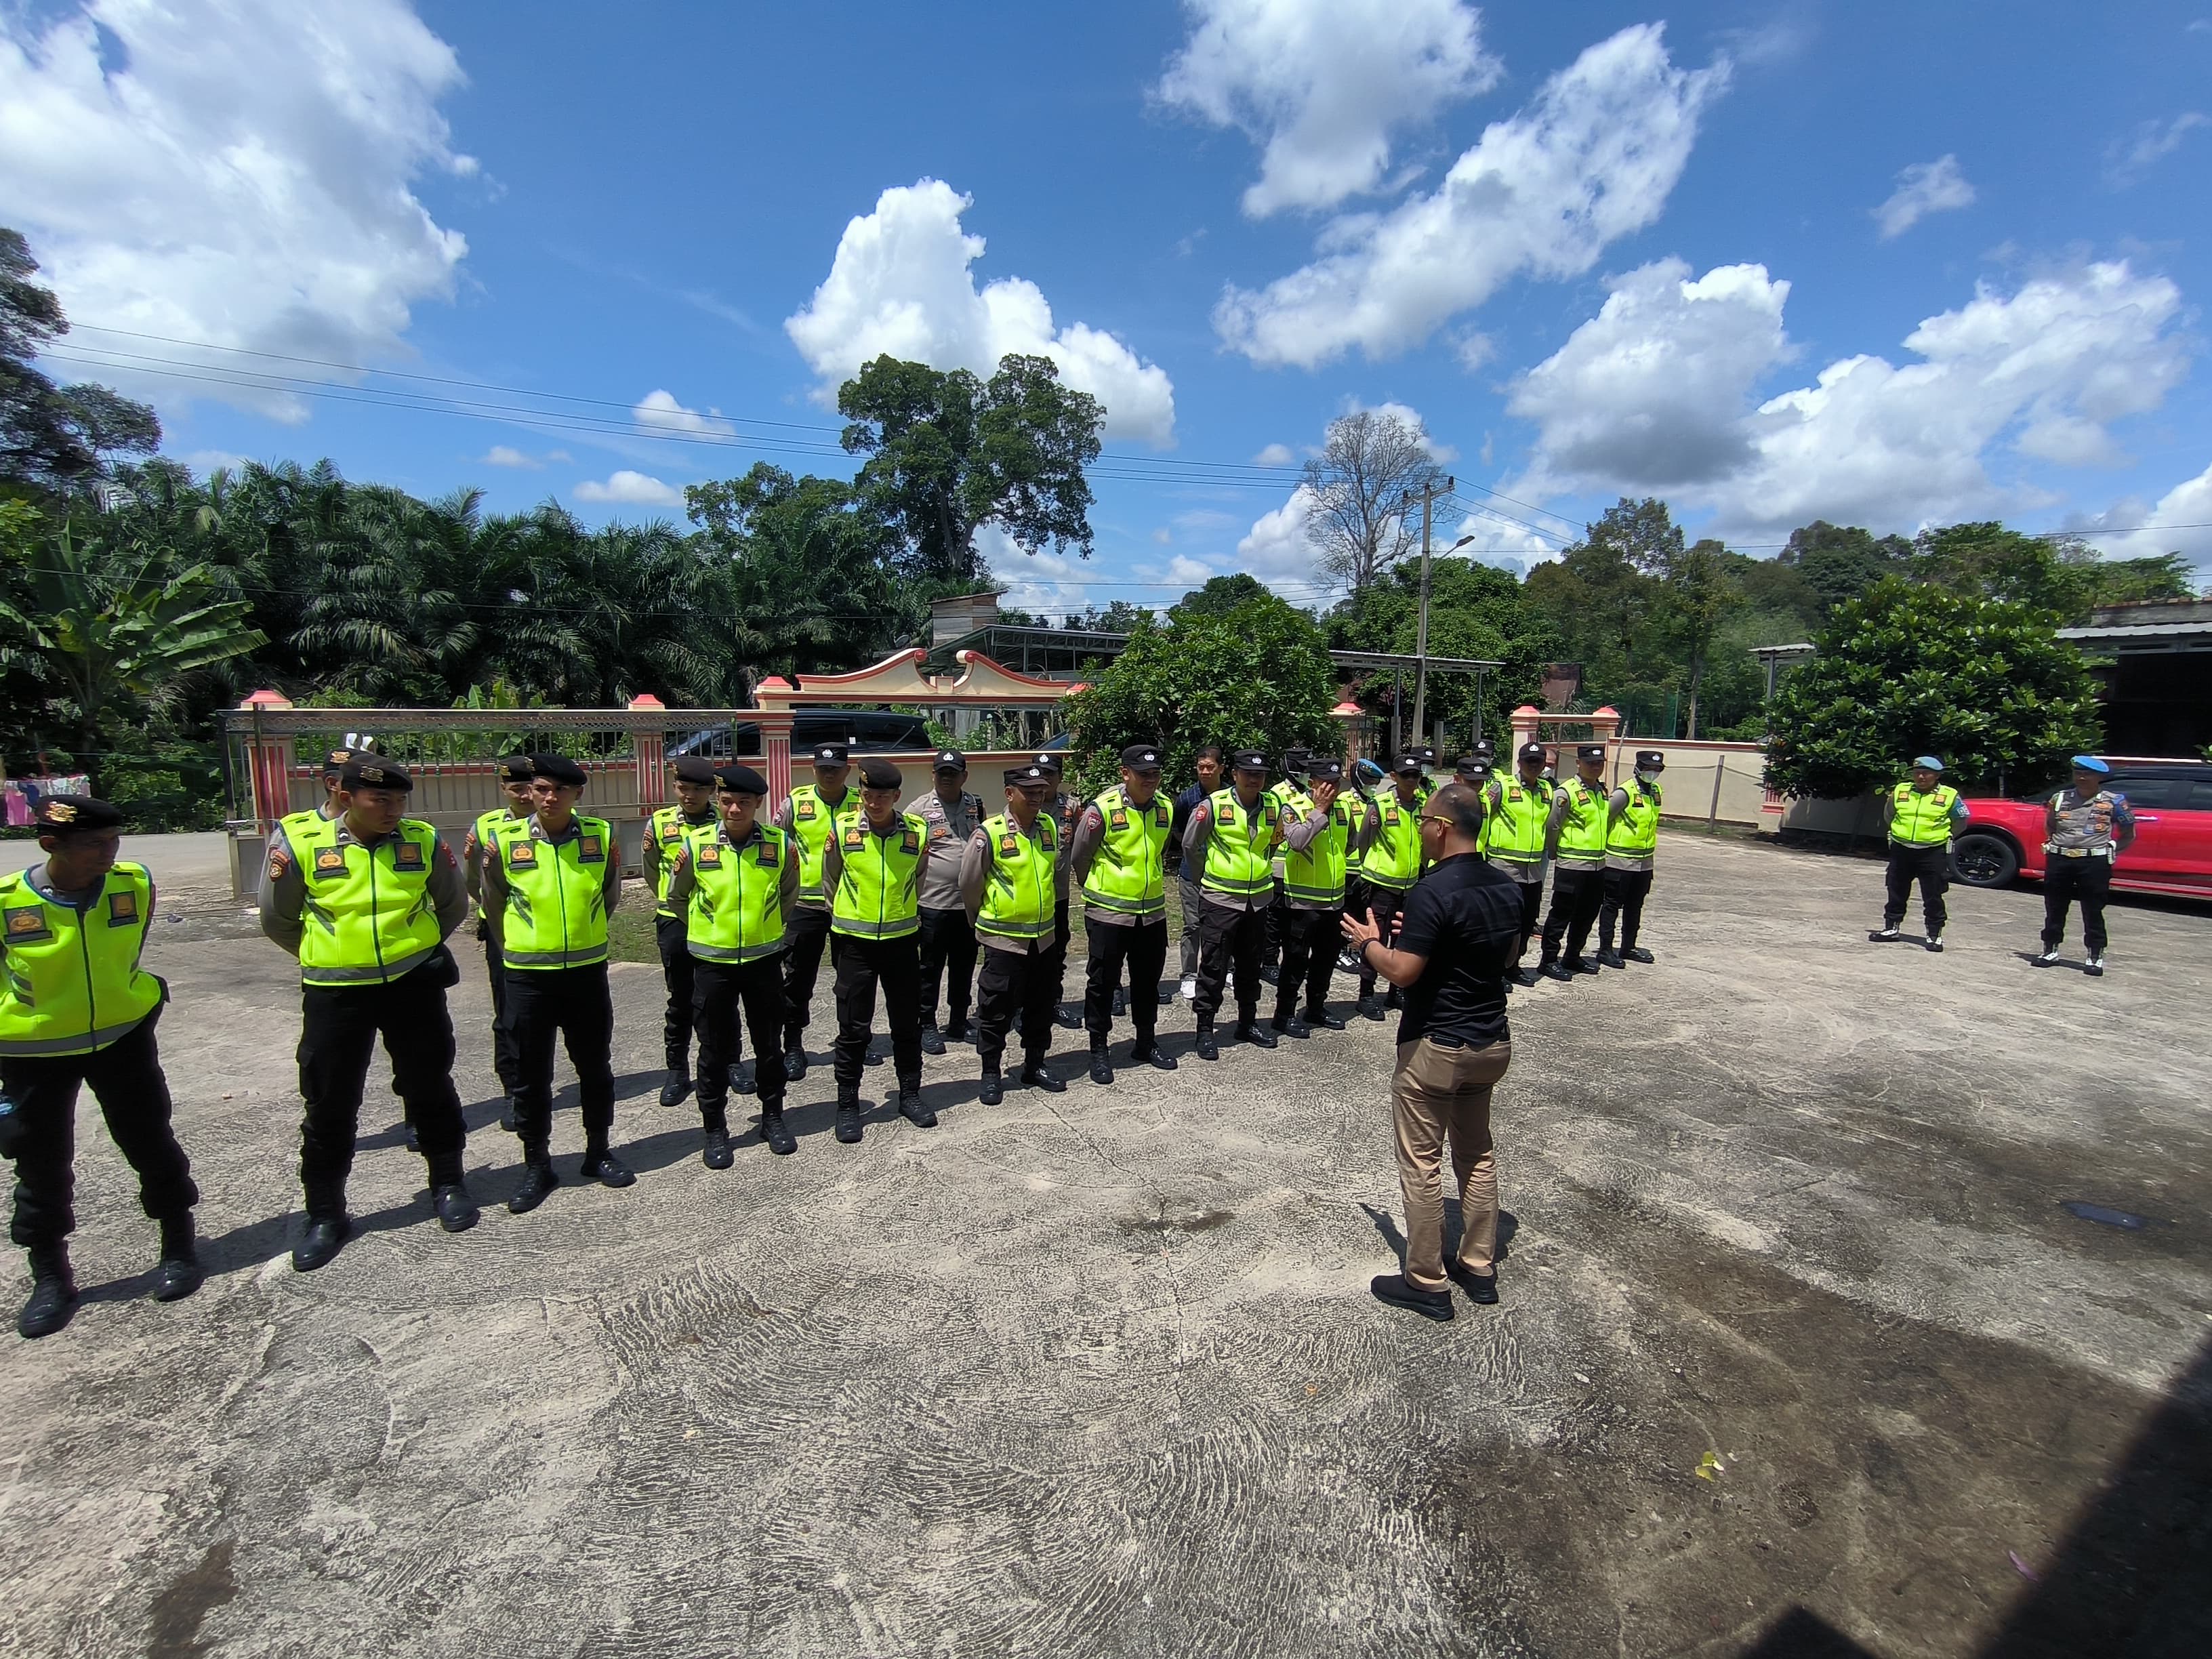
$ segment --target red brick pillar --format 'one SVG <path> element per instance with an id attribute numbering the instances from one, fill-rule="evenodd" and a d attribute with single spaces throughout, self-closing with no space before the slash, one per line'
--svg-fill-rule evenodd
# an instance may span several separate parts
<path id="1" fill-rule="evenodd" d="M 665 728 L 635 732 L 633 735 L 639 799 L 646 815 L 669 799 Z M 665 704 L 647 692 L 633 698 L 628 707 L 634 711 L 665 710 Z"/>
<path id="2" fill-rule="evenodd" d="M 791 740 L 793 716 L 788 707 L 763 707 L 754 717 L 762 732 L 763 773 L 769 787 L 766 810 L 773 814 L 793 787 Z M 780 677 L 769 677 L 757 688 L 756 701 L 765 703 L 773 701 L 773 692 L 795 695 L 796 689 Z"/>
<path id="3" fill-rule="evenodd" d="M 289 736 L 258 736 L 250 728 L 246 738 L 247 768 L 253 813 L 259 832 L 273 830 L 276 820 L 292 811 L 289 798 L 290 775 L 295 757 L 295 739 Z M 241 709 L 274 711 L 291 709 L 295 704 L 275 690 L 264 689 L 254 692 L 240 704 Z"/>

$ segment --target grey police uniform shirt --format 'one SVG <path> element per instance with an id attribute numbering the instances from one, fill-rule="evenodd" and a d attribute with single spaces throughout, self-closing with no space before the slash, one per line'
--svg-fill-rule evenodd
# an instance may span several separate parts
<path id="1" fill-rule="evenodd" d="M 2134 836 L 2135 819 L 2123 793 L 2103 788 L 2085 798 L 2069 786 L 2058 790 L 2047 803 L 2046 849 L 2065 856 L 2070 848 L 2087 856 L 2112 858 Z"/>
<path id="2" fill-rule="evenodd" d="M 945 912 L 964 908 L 961 884 L 961 872 L 969 842 L 986 815 L 981 797 L 963 791 L 956 804 L 950 807 L 934 788 L 910 810 L 928 825 L 919 901 L 921 908 Z"/>
<path id="3" fill-rule="evenodd" d="M 1201 896 L 1210 906 L 1239 911 L 1255 911 L 1269 907 L 1275 900 L 1272 887 L 1255 895 L 1229 894 L 1203 886 L 1202 879 L 1206 864 L 1206 853 L 1212 821 L 1210 798 L 1192 812 L 1183 842 L 1183 867 L 1200 877 Z M 1256 809 L 1270 797 L 1265 790 L 1248 811 Z"/>
<path id="4" fill-rule="evenodd" d="M 1633 872 L 1652 871 L 1656 866 L 1656 854 L 1633 854 L 1619 852 L 1608 846 L 1605 859 L 1605 868 Z M 1608 842 L 1610 838 L 1610 826 L 1625 812 L 1631 799 L 1632 790 L 1638 786 L 1632 785 L 1614 789 L 1608 799 Z"/>
<path id="5" fill-rule="evenodd" d="M 1071 872 L 1070 890 L 1079 892 L 1104 840 L 1105 823 L 1103 812 L 1096 801 L 1085 805 L 1078 817 L 1075 832 L 1064 862 Z M 1133 927 L 1141 921 L 1164 927 L 1164 915 L 1146 919 L 1120 911 L 1103 908 L 1086 902 L 1084 908 L 1086 923 Z M 1149 811 L 1165 798 L 1156 794 L 1153 801 L 1139 810 Z M 1163 876 L 1165 879 L 1165 842 L 1163 845 Z"/>
<path id="6" fill-rule="evenodd" d="M 985 884 L 994 854 L 991 838 L 980 827 L 968 843 L 963 859 L 961 876 L 963 902 L 971 925 L 978 921 Z M 1054 941 L 1049 932 L 1041 939 L 1018 939 L 978 931 L 979 942 L 986 947 L 1014 954 L 1036 955 L 1052 950 Z M 1054 881 L 1056 906 L 1068 903 L 1069 861 L 1064 841 L 1055 843 L 1060 849 L 1054 865 Z M 1048 814 L 1042 811 L 1027 832 L 1021 831 L 1009 811 L 1006 821 L 1014 833 L 1025 833 L 1032 842 L 1040 842 Z"/>
<path id="7" fill-rule="evenodd" d="M 834 804 L 822 796 L 823 804 L 831 813 L 833 832 L 835 817 L 848 810 L 859 811 L 860 801 L 857 791 L 848 785 L 843 793 Z M 787 796 L 773 818 L 774 826 L 788 831 L 794 831 L 795 818 L 793 797 Z M 818 910 L 830 910 L 829 885 L 825 879 L 821 898 L 802 898 L 797 901 L 799 907 Z M 836 839 L 833 833 L 824 843 L 825 854 Z"/>
<path id="8" fill-rule="evenodd" d="M 270 837 L 257 893 L 260 927 L 266 937 L 296 957 L 302 936 L 307 890 L 306 875 L 288 837 L 280 827 Z M 449 939 L 466 918 L 470 899 L 458 860 L 441 835 L 434 832 L 426 887 L 438 921 L 441 939 Z M 366 845 L 341 821 L 335 835 L 337 846 Z"/>
<path id="9" fill-rule="evenodd" d="M 482 911 L 495 938 L 499 936 L 508 889 L 501 860 L 487 858 L 483 868 Z M 620 858 L 611 855 L 606 859 L 602 892 L 605 914 L 611 918 L 618 905 L 622 884 Z M 573 815 L 567 828 L 558 836 L 548 835 L 535 813 L 526 823 L 531 839 L 557 845 L 580 836 L 580 817 Z"/>
<path id="10" fill-rule="evenodd" d="M 697 884 L 692 860 L 688 854 L 688 842 L 681 843 L 672 859 L 668 890 L 669 904 L 682 916 L 685 902 Z M 799 863 L 787 841 L 779 884 L 780 902 L 786 912 L 793 907 L 800 882 Z M 727 829 L 717 820 L 715 837 L 724 849 L 734 854 L 751 846 L 761 837 L 757 822 L 742 841 L 732 841 Z"/>

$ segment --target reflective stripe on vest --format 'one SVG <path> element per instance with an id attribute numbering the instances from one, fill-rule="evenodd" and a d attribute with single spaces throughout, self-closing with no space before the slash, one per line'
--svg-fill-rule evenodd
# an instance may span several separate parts
<path id="1" fill-rule="evenodd" d="M 687 951 L 696 958 L 722 963 L 744 963 L 774 955 L 785 949 L 786 925 L 781 895 L 786 862 L 793 852 L 785 831 L 766 824 L 757 824 L 754 836 L 740 848 L 726 842 L 719 823 L 688 827 L 684 836 L 695 883 L 685 911 Z"/>
<path id="2" fill-rule="evenodd" d="M 1394 890 L 1408 890 L 1419 877 L 1420 862 L 1419 815 L 1421 803 L 1418 797 L 1410 808 L 1394 793 L 1379 797 L 1372 808 L 1378 815 L 1376 831 L 1362 864 L 1362 873 L 1370 884 Z"/>
<path id="3" fill-rule="evenodd" d="M 1244 807 L 1232 787 L 1217 791 L 1209 799 L 1210 823 L 1200 887 L 1242 897 L 1272 892 L 1273 878 L 1272 844 L 1274 829 L 1279 822 L 1279 807 L 1274 798 L 1263 793 L 1253 807 Z"/>
<path id="4" fill-rule="evenodd" d="M 1561 783 L 1558 793 L 1567 801 L 1567 811 L 1561 822 L 1556 851 L 1561 860 L 1601 864 L 1606 848 L 1610 792 L 1589 785 L 1578 777 Z"/>
<path id="5" fill-rule="evenodd" d="M 857 811 L 836 819 L 841 859 L 840 878 L 832 907 L 831 931 L 850 937 L 893 939 L 919 932 L 919 879 L 927 835 L 927 823 L 915 814 L 898 813 L 890 834 L 878 834 Z"/>
<path id="6" fill-rule="evenodd" d="M 1627 856 L 1647 856 L 1655 852 L 1662 799 L 1661 786 L 1632 780 L 1626 787 L 1627 800 L 1619 818 L 1609 823 L 1606 842 L 1607 851 Z"/>
<path id="7" fill-rule="evenodd" d="M 109 870 L 95 902 L 83 913 L 42 896 L 20 871 L 0 879 L 0 933 L 6 940 L 4 979 L 0 979 L 0 1054 L 21 1057 L 71 1055 L 95 1052 L 117 1042 L 142 1022 L 162 1000 L 161 982 L 138 967 L 150 916 L 153 884 L 144 866 L 119 862 Z"/>
<path id="8" fill-rule="evenodd" d="M 528 819 L 501 830 L 497 848 L 508 891 L 501 927 L 502 959 L 505 969 L 533 971 L 593 965 L 607 960 L 608 920 L 604 900 L 607 860 L 615 855 L 612 832 L 606 820 L 577 815 L 572 822 L 577 832 L 556 842 L 533 837 Z"/>
<path id="9" fill-rule="evenodd" d="M 396 980 L 428 959 L 442 941 L 442 933 L 428 885 L 437 837 L 434 827 L 425 821 L 403 817 L 395 831 L 371 848 L 356 841 L 339 842 L 343 820 L 321 820 L 286 829 L 287 845 L 301 872 L 304 888 L 299 957 L 302 983 L 328 987 L 383 984 Z"/>
<path id="10" fill-rule="evenodd" d="M 1146 919 L 1165 916 L 1164 849 L 1172 820 L 1172 806 L 1158 795 L 1145 807 L 1132 805 L 1120 785 L 1109 789 L 1093 804 L 1103 820 L 1103 833 L 1081 888 L 1085 902 L 1095 908 Z"/>
<path id="11" fill-rule="evenodd" d="M 1901 844 L 1919 847 L 1932 847 L 1948 843 L 1952 835 L 1951 809 L 1960 798 L 1956 790 L 1942 783 L 1923 795 L 1909 781 L 1896 785 L 1893 792 L 1893 816 L 1888 829 L 1889 838 Z"/>
<path id="12" fill-rule="evenodd" d="M 1485 818 L 1486 854 L 1495 861 L 1535 866 L 1542 861 L 1553 787 L 1547 780 L 1528 784 L 1516 777 L 1499 783 L 1497 804 Z"/>
<path id="13" fill-rule="evenodd" d="M 1006 814 L 988 818 L 983 826 L 991 853 L 976 927 L 977 933 L 1030 941 L 1050 937 L 1054 928 L 1056 907 L 1054 874 L 1059 852 L 1058 831 L 1051 818 L 1040 813 L 1031 835 L 1024 833 Z"/>
<path id="14" fill-rule="evenodd" d="M 678 914 L 666 897 L 675 852 L 692 833 L 703 829 L 711 832 L 719 826 L 711 813 L 702 823 L 693 823 L 685 818 L 679 803 L 659 807 L 650 815 L 646 833 L 660 851 L 653 884 L 657 916 L 672 918 Z"/>
<path id="15" fill-rule="evenodd" d="M 1293 848 L 1285 854 L 1284 881 L 1285 896 L 1293 901 L 1331 906 L 1340 903 L 1345 896 L 1347 848 L 1353 825 L 1352 817 L 1343 800 L 1334 803 L 1328 815 L 1328 826 L 1316 834 L 1303 852 Z M 1319 810 L 1308 800 L 1304 809 L 1310 813 Z"/>
<path id="16" fill-rule="evenodd" d="M 836 819 L 855 804 L 849 787 L 836 808 L 822 799 L 817 785 L 803 784 L 793 788 L 791 797 L 793 820 L 791 832 L 798 843 L 801 872 L 798 899 L 819 904 L 827 902 L 823 885 L 823 856 Z"/>

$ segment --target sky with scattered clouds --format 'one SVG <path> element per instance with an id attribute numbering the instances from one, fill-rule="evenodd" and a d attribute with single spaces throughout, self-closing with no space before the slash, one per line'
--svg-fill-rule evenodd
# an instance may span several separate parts
<path id="1" fill-rule="evenodd" d="M 843 474 L 834 388 L 878 352 L 986 372 L 1007 351 L 1042 354 L 1108 410 L 1090 561 L 984 544 L 1018 605 L 1054 612 L 1121 598 L 1161 605 L 1212 574 L 1248 569 L 1301 604 L 1334 597 L 1314 566 L 1297 470 L 1337 414 L 1388 407 L 1419 421 L 1459 485 L 1444 533 L 1508 568 L 1548 558 L 1618 494 L 1662 495 L 1692 528 L 1759 554 L 1814 517 L 1894 532 L 1983 516 L 2088 532 L 2116 556 L 2182 550 L 2212 580 L 2212 416 L 2202 308 L 2212 285 L 2212 12 L 2202 0 L 2091 9 L 2050 0 L 1992 8 L 1816 0 L 1650 6 L 1475 6 L 1461 0 L 1137 0 L 1109 8 L 607 8 L 581 0 L 17 0 L 0 7 L 0 221 L 26 233 L 76 324 L 49 367 L 155 400 L 173 455 L 197 467 L 329 455 L 346 474 L 430 494 L 480 485 L 496 510 L 557 498 L 590 520 L 681 516 L 684 486 L 755 462 Z"/>

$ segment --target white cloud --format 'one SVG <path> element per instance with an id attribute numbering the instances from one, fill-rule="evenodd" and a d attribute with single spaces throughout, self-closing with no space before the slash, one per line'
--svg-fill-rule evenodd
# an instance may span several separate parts
<path id="1" fill-rule="evenodd" d="M 978 291 L 969 265 L 985 252 L 985 239 L 963 233 L 960 218 L 973 199 L 926 177 L 913 185 L 885 189 L 871 213 L 851 219 L 840 240 L 830 272 L 805 307 L 786 320 L 785 329 L 822 382 L 820 396 L 831 401 L 837 384 L 882 353 L 946 370 L 963 368 L 988 377 L 1006 354 L 1018 352 L 1050 358 L 1068 386 L 1097 397 L 1105 407 L 1107 435 L 1140 437 L 1160 447 L 1173 442 L 1173 387 L 1164 370 L 1142 361 L 1115 336 L 1079 322 L 1055 330 L 1051 307 L 1036 285 L 1019 277 L 998 278 Z"/>
<path id="2" fill-rule="evenodd" d="M 411 188 L 427 169 L 466 177 L 474 164 L 453 150 L 438 100 L 464 81 L 454 53 L 400 0 L 234 0 L 219 7 L 151 0 L 91 0 L 40 27 L 21 7 L 0 8 L 0 218 L 27 236 L 74 321 L 343 363 L 400 356 L 413 303 L 450 295 L 465 240 L 434 222 Z M 307 419 L 307 404 L 292 395 L 101 368 L 90 372 L 176 410 L 193 398 L 212 398 L 294 422 Z M 155 346 L 165 356 L 191 356 L 181 347 Z M 88 328 L 73 343 L 98 343 Z"/>
<path id="3" fill-rule="evenodd" d="M 1243 211 L 1256 219 L 1285 208 L 1321 209 L 1382 185 L 1391 164 L 1393 131 L 1427 123 L 1449 105 L 1486 90 L 1497 81 L 1501 65 L 1480 46 L 1479 12 L 1458 0 L 1185 0 L 1193 26 L 1189 40 L 1169 65 L 1157 91 L 1164 101 L 1218 126 L 1238 127 L 1264 146 L 1260 179 L 1243 193 Z"/>
<path id="4" fill-rule="evenodd" d="M 247 458 L 234 453 L 218 449 L 200 449 L 187 453 L 180 458 L 185 465 L 196 473 L 204 475 L 219 469 L 235 471 L 246 465 Z"/>
<path id="5" fill-rule="evenodd" d="M 1266 467 L 1284 467 L 1296 465 L 1297 461 L 1297 454 L 1286 445 L 1275 441 L 1267 445 L 1253 458 L 1253 465 Z"/>
<path id="6" fill-rule="evenodd" d="M 1049 552 L 1025 553 L 1000 526 L 986 526 L 975 534 L 975 545 L 979 562 L 994 580 L 1007 585 L 1000 600 L 1003 608 L 1030 612 L 1052 620 L 1088 609 L 1091 568 L 1077 556 Z"/>
<path id="7" fill-rule="evenodd" d="M 1563 529 L 1547 536 L 1490 510 L 1478 508 L 1467 515 L 1455 529 L 1439 538 L 1438 547 L 1449 548 L 1463 537 L 1475 537 L 1474 544 L 1461 550 L 1457 556 L 1517 572 L 1558 557 L 1571 536 Z"/>
<path id="8" fill-rule="evenodd" d="M 718 410 L 702 413 L 684 406 L 666 390 L 655 390 L 639 401 L 631 412 L 639 425 L 653 430 L 690 435 L 719 438 L 733 434 L 736 429 L 732 422 L 720 417 Z"/>
<path id="9" fill-rule="evenodd" d="M 537 471 L 541 470 L 544 463 L 536 458 L 509 446 L 494 444 L 477 464 L 508 469 Z"/>
<path id="10" fill-rule="evenodd" d="M 653 506 L 672 507 L 683 506 L 684 498 L 681 489 L 638 471 L 626 469 L 616 471 L 604 483 L 588 479 L 575 485 L 574 495 L 579 501 L 589 502 Z"/>
<path id="11" fill-rule="evenodd" d="M 1165 580 L 1172 583 L 1185 583 L 1199 587 L 1219 573 L 1211 566 L 1188 556 L 1179 555 L 1171 559 L 1166 569 Z"/>
<path id="12" fill-rule="evenodd" d="M 2116 142 L 2106 150 L 2106 182 L 2115 188 L 2125 188 L 2160 160 L 2178 149 L 2191 130 L 2212 125 L 2212 118 L 2199 112 L 2185 112 L 2168 120 L 2151 119 L 2140 124 L 2127 140 Z"/>
<path id="13" fill-rule="evenodd" d="M 2124 498 L 2106 513 L 2069 523 L 2069 530 L 2100 530 L 2108 526 L 2124 533 L 2094 536 L 2091 542 L 2106 559 L 2126 559 L 2178 552 L 2197 566 L 2212 566 L 2212 465 L 2204 471 L 2175 486 L 2149 507 L 2137 498 Z"/>
<path id="14" fill-rule="evenodd" d="M 1315 550 L 1308 537 L 1307 526 L 1315 500 L 1310 491 L 1300 483 L 1281 506 L 1261 516 L 1237 545 L 1236 569 L 1250 574 L 1299 605 L 1315 602 L 1320 586 L 1330 580 L 1317 572 Z"/>
<path id="15" fill-rule="evenodd" d="M 1371 406 L 1354 403 L 1351 408 L 1355 411 L 1364 408 L 1373 413 L 1413 427 L 1419 434 L 1419 443 L 1430 459 L 1441 465 L 1458 459 L 1459 452 L 1456 447 L 1441 443 L 1429 432 L 1423 415 L 1411 406 L 1395 401 L 1386 401 Z"/>
<path id="16" fill-rule="evenodd" d="M 1156 545 L 1169 545 L 1173 539 L 1171 532 L 1166 526 L 1161 526 L 1155 529 L 1150 532 L 1150 538 Z"/>
<path id="17" fill-rule="evenodd" d="M 1316 261 L 1257 291 L 1231 288 L 1216 309 L 1215 324 L 1224 342 L 1259 362 L 1315 367 L 1357 347 L 1376 358 L 1414 346 L 1453 315 L 1480 304 L 1520 272 L 1563 278 L 1586 271 L 1609 242 L 1653 223 L 1686 163 L 1703 110 L 1726 86 L 1728 64 L 1684 72 L 1668 59 L 1661 25 L 1638 25 L 1588 49 L 1569 67 L 1549 78 L 1524 111 L 1494 125 L 1451 167 L 1441 186 L 1386 213 L 1340 218 L 1322 233 Z"/>
<path id="18" fill-rule="evenodd" d="M 1870 212 L 1877 221 L 1882 240 L 1894 239 L 1930 213 L 1964 209 L 1974 202 L 1977 194 L 1960 170 L 1955 155 L 1948 154 L 1933 161 L 1910 165 L 1899 173 L 1897 188 L 1885 202 Z"/>

